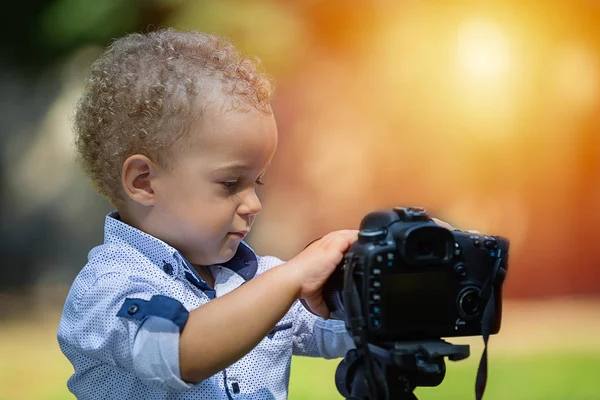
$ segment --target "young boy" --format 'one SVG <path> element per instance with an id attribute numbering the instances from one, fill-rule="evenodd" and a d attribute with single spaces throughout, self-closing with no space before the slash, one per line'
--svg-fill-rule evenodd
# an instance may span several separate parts
<path id="1" fill-rule="evenodd" d="M 75 368 L 67 387 L 80 399 L 286 399 L 292 354 L 331 358 L 343 356 L 353 345 L 341 321 L 325 320 L 329 314 L 321 295 L 322 286 L 357 237 L 357 230 L 331 232 L 285 263 L 274 257 L 260 257 L 243 241 L 262 207 L 255 190 L 269 166 L 277 144 L 277 127 L 269 104 L 270 84 L 250 60 L 240 57 L 232 45 L 212 35 L 195 32 L 184 33 L 169 29 L 145 34 L 130 34 L 114 42 L 92 67 L 91 77 L 75 113 L 76 146 L 81 165 L 99 192 L 109 198 L 117 210 L 106 216 L 104 244 L 90 250 L 88 262 L 75 280 L 67 297 L 58 331 L 59 346 Z M 311 314 L 297 300 L 302 299 L 323 319 Z"/>

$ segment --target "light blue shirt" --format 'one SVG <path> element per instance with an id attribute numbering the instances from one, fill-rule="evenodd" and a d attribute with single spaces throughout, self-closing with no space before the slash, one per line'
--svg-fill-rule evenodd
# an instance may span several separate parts
<path id="1" fill-rule="evenodd" d="M 58 340 L 61 349 L 74 366 L 74 372 L 67 384 L 70 391 L 79 399 L 215 399 L 286 399 L 287 395 L 292 354 L 328 358 L 343 357 L 348 350 L 354 347 L 342 321 L 324 320 L 311 314 L 297 301 L 269 335 L 244 357 L 222 371 L 197 384 L 189 384 L 181 380 L 179 368 L 179 332 L 185 325 L 189 312 L 235 289 L 248 280 L 283 262 L 277 258 L 257 256 L 247 244 L 242 241 L 235 256 L 225 264 L 209 267 L 215 279 L 214 288 L 210 288 L 176 249 L 161 241 L 120 221 L 117 212 L 106 216 L 104 244 L 93 248 L 88 255 L 88 262 L 75 279 L 66 300 L 58 331 Z"/>

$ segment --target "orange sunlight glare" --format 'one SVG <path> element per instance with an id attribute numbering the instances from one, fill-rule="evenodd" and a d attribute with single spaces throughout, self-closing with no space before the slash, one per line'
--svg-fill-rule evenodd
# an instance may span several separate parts
<path id="1" fill-rule="evenodd" d="M 458 60 L 466 79 L 480 83 L 488 83 L 492 81 L 497 81 L 504 76 L 510 67 L 511 55 L 508 39 L 503 31 L 495 24 L 491 21 L 480 19 L 471 19 L 464 23 L 459 29 L 457 41 L 457 54 Z"/>

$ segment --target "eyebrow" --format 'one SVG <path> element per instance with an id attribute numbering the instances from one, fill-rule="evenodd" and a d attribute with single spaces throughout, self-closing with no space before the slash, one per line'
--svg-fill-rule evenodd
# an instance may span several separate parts
<path id="1" fill-rule="evenodd" d="M 253 166 L 247 164 L 242 162 L 234 162 L 222 165 L 214 168 L 212 173 L 220 174 L 226 172 L 243 172 L 248 171 L 253 169 Z M 271 165 L 271 163 L 269 163 L 261 174 L 262 177 L 267 171 Z"/>
<path id="2" fill-rule="evenodd" d="M 247 170 L 252 168 L 246 164 L 234 162 L 234 163 L 222 165 L 215 168 L 214 170 L 218 172 L 222 171 L 235 170 Z"/>

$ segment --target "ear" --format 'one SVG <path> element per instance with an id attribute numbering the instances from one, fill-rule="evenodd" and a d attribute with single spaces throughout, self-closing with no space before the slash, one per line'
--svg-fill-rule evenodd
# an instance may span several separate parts
<path id="1" fill-rule="evenodd" d="M 137 203 L 146 206 L 154 206 L 155 196 L 152 184 L 157 174 L 157 166 L 147 157 L 143 155 L 135 154 L 126 159 L 123 164 L 121 180 L 122 186 L 127 196 Z"/>

